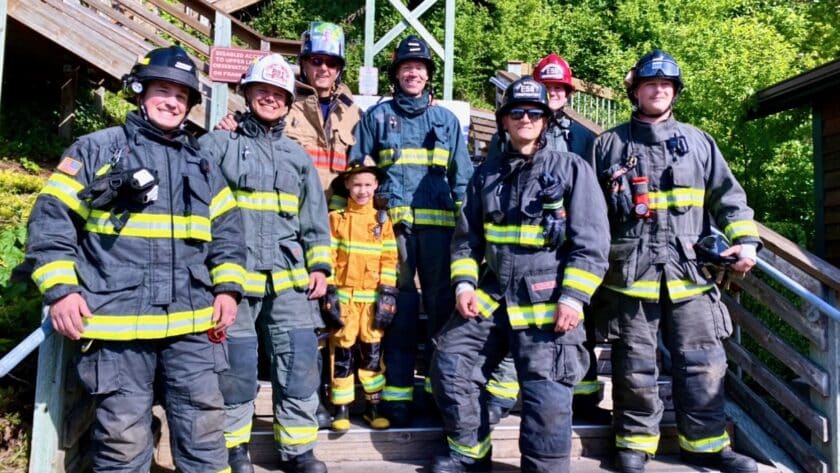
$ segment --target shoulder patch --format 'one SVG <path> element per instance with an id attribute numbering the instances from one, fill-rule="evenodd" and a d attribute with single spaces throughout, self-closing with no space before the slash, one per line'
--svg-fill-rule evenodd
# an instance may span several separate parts
<path id="1" fill-rule="evenodd" d="M 71 176 L 75 176 L 82 169 L 83 163 L 71 157 L 67 156 L 62 159 L 57 168 L 60 171 Z"/>

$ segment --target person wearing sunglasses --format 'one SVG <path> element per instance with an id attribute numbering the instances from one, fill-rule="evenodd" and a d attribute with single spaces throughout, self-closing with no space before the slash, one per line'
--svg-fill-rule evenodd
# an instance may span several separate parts
<path id="1" fill-rule="evenodd" d="M 361 117 L 361 111 L 354 101 L 350 89 L 341 81 L 345 66 L 345 41 L 343 29 L 335 23 L 311 22 L 308 30 L 303 33 L 301 40 L 301 50 L 299 55 L 300 75 L 297 98 L 292 106 L 286 121 L 286 134 L 305 148 L 314 163 L 331 210 L 345 207 L 347 199 L 331 194 L 330 185 L 335 178 L 347 168 L 347 158 L 350 147 L 355 143 L 354 131 Z"/>
<path id="2" fill-rule="evenodd" d="M 539 60 L 534 69 L 534 79 L 543 84 L 547 92 L 551 112 L 547 117 L 545 136 L 546 147 L 557 151 L 574 153 L 582 157 L 588 156 L 590 148 L 596 136 L 594 132 L 570 117 L 565 111 L 565 107 L 575 90 L 574 81 L 571 68 L 566 60 L 553 52 Z M 599 425 L 607 425 L 611 423 L 611 412 L 598 406 L 603 397 L 602 387 L 597 378 L 597 358 L 595 354 L 596 338 L 591 325 L 587 325 L 587 341 L 586 346 L 590 359 L 590 368 L 585 377 L 575 389 L 573 414 L 575 421 Z M 492 375 L 487 385 L 488 397 L 488 413 L 491 424 L 496 424 L 509 413 L 516 403 L 519 395 L 519 386 L 512 357 L 507 356 Z M 494 136 L 489 149 L 497 145 L 498 136 Z"/>
<path id="3" fill-rule="evenodd" d="M 499 142 L 475 173 L 467 189 L 451 245 L 452 282 L 455 286 L 457 314 L 452 316 L 434 340 L 436 347 L 431 366 L 432 391 L 441 410 L 449 453 L 435 459 L 432 469 L 434 473 L 491 472 L 491 442 L 484 383 L 503 357 L 510 352 L 514 360 L 522 394 L 522 420 L 520 429 L 521 472 L 569 473 L 572 430 L 572 401 L 574 386 L 583 378 L 590 361 L 583 344 L 585 337 L 582 307 L 589 301 L 607 269 L 609 247 L 607 211 L 592 167 L 579 155 L 546 147 L 545 134 L 552 111 L 545 86 L 527 75 L 509 85 L 496 114 Z M 486 264 L 479 277 L 479 266 L 484 260 Z"/>
<path id="4" fill-rule="evenodd" d="M 356 131 L 356 144 L 351 150 L 351 162 L 361 162 L 369 155 L 384 173 L 374 204 L 377 208 L 387 210 L 395 230 L 399 256 L 397 313 L 382 342 L 387 382 L 382 394 L 384 414 L 395 428 L 405 426 L 411 422 L 414 388 L 414 371 L 418 341 L 417 330 L 420 297 L 415 282 L 415 274 L 419 275 L 424 307 L 428 318 L 428 337 L 435 333 L 451 315 L 454 304 L 452 290 L 449 284 L 450 268 L 449 250 L 456 213 L 473 169 L 459 121 L 452 112 L 441 106 L 432 106 L 431 83 L 435 69 L 428 44 L 412 34 L 402 40 L 396 49 L 388 73 L 394 92 L 393 99 L 381 102 L 366 112 Z M 426 337 L 423 367 L 427 366 L 432 346 Z M 417 402 L 433 409 L 432 399 L 425 397 Z"/>
<path id="5" fill-rule="evenodd" d="M 710 219 L 733 244 L 720 255 L 738 257 L 731 267 L 742 274 L 753 267 L 761 241 L 743 189 L 734 177 L 713 138 L 705 132 L 675 119 L 672 108 L 684 87 L 682 73 L 674 57 L 658 49 L 640 58 L 625 80 L 626 90 L 634 109 L 630 121 L 605 132 L 595 140 L 591 157 L 608 203 L 611 235 L 610 268 L 604 279 L 605 307 L 593 307 L 593 316 L 607 326 L 612 345 L 613 392 L 616 465 L 624 473 L 643 473 L 646 461 L 656 452 L 660 435 L 659 426 L 664 409 L 658 393 L 657 340 L 659 331 L 671 356 L 673 394 L 681 458 L 689 464 L 731 473 L 757 472 L 755 460 L 731 451 L 724 410 L 724 378 L 727 362 L 722 340 L 732 333 L 732 322 L 713 279 L 707 278 L 698 267 L 694 244 L 710 233 Z"/>

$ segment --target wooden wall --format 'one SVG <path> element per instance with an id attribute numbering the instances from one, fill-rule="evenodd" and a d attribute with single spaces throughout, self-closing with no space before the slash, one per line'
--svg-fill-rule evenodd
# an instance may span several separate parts
<path id="1" fill-rule="evenodd" d="M 815 152 L 821 151 L 823 168 L 822 179 L 824 192 L 823 197 L 823 207 L 824 221 L 823 228 L 817 230 L 823 232 L 824 256 L 829 262 L 836 266 L 840 266 L 840 90 L 835 89 L 822 95 L 815 105 L 815 112 L 819 112 L 821 125 L 821 143 L 815 143 Z"/>

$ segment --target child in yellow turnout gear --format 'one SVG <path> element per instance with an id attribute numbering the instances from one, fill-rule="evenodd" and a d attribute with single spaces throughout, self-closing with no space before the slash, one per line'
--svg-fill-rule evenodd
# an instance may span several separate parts
<path id="1" fill-rule="evenodd" d="M 360 356 L 358 373 L 368 404 L 363 418 L 375 429 L 389 428 L 389 421 L 379 413 L 378 405 L 385 382 L 381 353 L 381 341 L 384 330 L 391 322 L 396 311 L 397 246 L 392 226 L 386 211 L 374 209 L 373 196 L 378 186 L 379 176 L 377 168 L 357 165 L 338 176 L 331 185 L 334 193 L 348 198 L 346 208 L 332 211 L 329 216 L 332 241 L 332 255 L 335 271 L 322 304 L 324 319 L 330 325 L 331 401 L 337 407 L 331 428 L 336 431 L 349 430 L 349 407 L 355 396 L 353 366 L 353 352 L 356 345 Z"/>

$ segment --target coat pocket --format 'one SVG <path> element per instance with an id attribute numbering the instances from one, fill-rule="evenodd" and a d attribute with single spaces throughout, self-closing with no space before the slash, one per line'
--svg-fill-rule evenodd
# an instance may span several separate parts
<path id="1" fill-rule="evenodd" d="M 275 177 L 274 187 L 277 194 L 279 215 L 286 217 L 290 217 L 298 214 L 299 204 L 299 196 L 301 192 L 301 177 L 287 171 L 277 170 Z"/>
<path id="2" fill-rule="evenodd" d="M 610 285 L 622 287 L 627 287 L 635 281 L 636 273 L 636 266 L 638 255 L 637 246 L 639 241 L 635 240 L 626 241 L 611 243 L 609 255 L 609 268 L 603 280 L 603 285 Z"/>
<path id="3" fill-rule="evenodd" d="M 136 314 L 143 298 L 138 289 L 145 277 L 145 271 L 139 268 L 99 269 L 84 262 L 77 262 L 76 270 L 82 285 L 86 290 L 83 295 L 88 306 L 92 313 L 127 314 Z"/>

